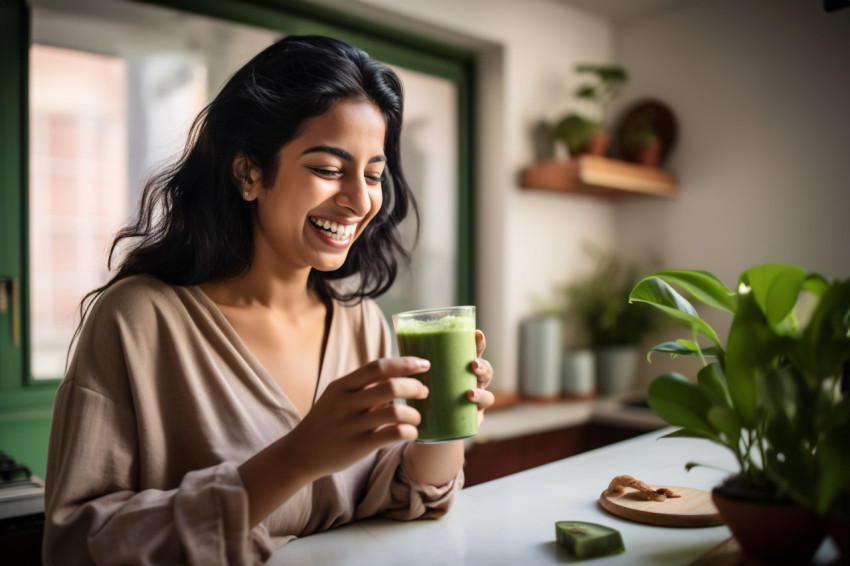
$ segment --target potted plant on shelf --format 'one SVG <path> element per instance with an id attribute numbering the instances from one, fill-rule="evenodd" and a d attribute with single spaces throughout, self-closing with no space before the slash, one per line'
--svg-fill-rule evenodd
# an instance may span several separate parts
<path id="1" fill-rule="evenodd" d="M 577 74 L 591 77 L 577 88 L 574 94 L 579 100 L 587 101 L 597 107 L 595 119 L 572 112 L 563 117 L 552 129 L 551 135 L 553 140 L 565 142 L 572 158 L 585 153 L 593 155 L 606 155 L 610 139 L 604 128 L 607 124 L 610 105 L 628 81 L 628 72 L 622 67 L 617 65 L 581 64 L 576 67 Z"/>
<path id="2" fill-rule="evenodd" d="M 594 351 L 597 389 L 602 396 L 610 396 L 629 392 L 635 380 L 640 358 L 639 344 L 647 335 L 658 327 L 658 313 L 645 305 L 629 304 L 629 294 L 641 272 L 639 265 L 629 263 L 614 254 L 605 253 L 595 248 L 588 248 L 596 263 L 592 272 L 586 276 L 572 280 L 559 288 L 566 323 L 577 322 L 583 337 L 578 342 Z"/>
<path id="3" fill-rule="evenodd" d="M 625 159 L 632 162 L 650 166 L 657 166 L 660 160 L 662 145 L 661 139 L 652 127 L 652 108 L 645 108 L 640 112 L 630 115 L 626 118 L 619 133 L 618 143 Z"/>
<path id="4" fill-rule="evenodd" d="M 825 536 L 824 524 L 836 526 L 830 531 L 847 559 L 847 527 L 850 516 L 850 399 L 841 392 L 842 369 L 850 358 L 850 280 L 827 281 L 819 274 L 808 274 L 801 266 L 765 263 L 741 274 L 736 292 L 729 289 L 715 276 L 705 271 L 662 270 L 646 276 L 633 288 L 629 299 L 656 307 L 690 330 L 689 337 L 657 345 L 649 351 L 700 357 L 703 364 L 694 381 L 674 372 L 660 375 L 649 385 L 648 404 L 668 423 L 682 428 L 666 436 L 704 438 L 728 448 L 735 456 L 738 470 L 712 492 L 715 503 L 744 552 L 757 559 L 804 562 L 812 556 Z M 685 296 L 732 316 L 725 344 Z M 742 521 L 734 511 L 744 512 Z"/>
<path id="5" fill-rule="evenodd" d="M 591 78 L 580 86 L 575 93 L 577 98 L 589 101 L 598 105 L 599 123 L 604 127 L 608 122 L 610 106 L 613 101 L 628 82 L 629 78 L 628 72 L 622 67 L 617 65 L 581 64 L 576 67 L 577 72 L 582 75 L 589 75 Z"/>
<path id="6" fill-rule="evenodd" d="M 575 157 L 587 153 L 594 155 L 604 154 L 607 149 L 607 143 L 605 139 L 596 137 L 599 130 L 599 124 L 576 113 L 570 113 L 562 118 L 551 130 L 551 137 L 553 141 L 559 141 L 564 143 L 571 157 Z"/>

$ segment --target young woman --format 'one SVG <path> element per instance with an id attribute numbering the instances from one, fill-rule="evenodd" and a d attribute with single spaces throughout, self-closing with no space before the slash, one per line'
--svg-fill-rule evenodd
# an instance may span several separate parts
<path id="1" fill-rule="evenodd" d="M 255 564 L 290 539 L 378 514 L 399 519 L 441 516 L 462 484 L 463 447 L 460 441 L 436 445 L 414 444 L 419 413 L 394 399 L 424 398 L 429 392 L 414 376 L 428 369 L 427 359 L 390 357 L 392 335 L 372 298 L 386 290 L 395 278 L 398 256 L 407 258 L 395 229 L 415 205 L 398 160 L 403 97 L 400 83 L 393 71 L 341 41 L 319 37 L 288 37 L 264 50 L 237 72 L 197 120 L 182 159 L 148 183 L 138 220 L 119 234 L 112 249 L 130 243 L 115 278 L 92 294 L 69 368 L 57 395 L 48 456 L 44 558 L 45 564 Z M 481 358 L 485 337 L 478 331 L 478 357 L 472 364 L 480 385 L 468 393 L 482 412 L 493 403 L 491 365 Z"/>

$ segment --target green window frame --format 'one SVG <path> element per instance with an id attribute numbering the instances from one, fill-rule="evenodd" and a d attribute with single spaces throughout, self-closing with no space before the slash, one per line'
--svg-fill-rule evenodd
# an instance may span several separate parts
<path id="1" fill-rule="evenodd" d="M 28 66 L 30 11 L 25 0 L 0 0 L 0 148 L 0 254 L 0 283 L 10 292 L 14 283 L 19 290 L 17 305 L 10 299 L 4 312 L 0 312 L 0 449 L 29 466 L 33 473 L 42 477 L 46 468 L 47 446 L 53 402 L 60 380 L 32 380 L 29 364 L 29 333 L 28 196 Z M 313 34 L 334 36 L 360 48 L 384 62 L 447 79 L 456 84 L 458 111 L 458 205 L 456 222 L 458 227 L 457 282 L 456 295 L 460 304 L 475 304 L 474 238 L 475 228 L 474 201 L 474 111 L 476 64 L 475 53 L 349 14 L 299 0 L 132 0 L 145 3 L 275 30 L 285 34 Z M 14 309 L 18 309 L 18 341 L 13 340 Z"/>

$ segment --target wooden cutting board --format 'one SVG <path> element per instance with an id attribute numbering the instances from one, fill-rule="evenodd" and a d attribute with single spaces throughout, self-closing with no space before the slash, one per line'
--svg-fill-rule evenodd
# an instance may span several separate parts
<path id="1" fill-rule="evenodd" d="M 663 486 L 680 495 L 679 498 L 668 498 L 664 501 L 646 501 L 639 491 L 628 488 L 620 497 L 600 495 L 599 504 L 607 511 L 617 516 L 637 522 L 670 527 L 700 527 L 720 525 L 724 523 L 712 501 L 710 492 L 702 490 L 684 487 Z M 662 486 L 651 486 L 655 489 Z"/>

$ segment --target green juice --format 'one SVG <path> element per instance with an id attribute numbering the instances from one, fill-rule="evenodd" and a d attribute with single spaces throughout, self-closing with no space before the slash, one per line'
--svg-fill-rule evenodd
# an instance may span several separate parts
<path id="1" fill-rule="evenodd" d="M 430 361 L 430 368 L 427 372 L 414 376 L 422 381 L 429 389 L 429 396 L 422 400 L 406 400 L 407 404 L 417 409 L 423 417 L 419 426 L 418 442 L 438 442 L 472 437 L 478 433 L 477 406 L 466 397 L 468 390 L 477 386 L 477 378 L 470 365 L 476 356 L 474 307 L 456 307 L 459 311 L 451 309 L 434 309 L 397 314 L 393 318 L 400 355 L 421 357 Z"/>

